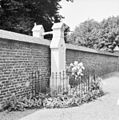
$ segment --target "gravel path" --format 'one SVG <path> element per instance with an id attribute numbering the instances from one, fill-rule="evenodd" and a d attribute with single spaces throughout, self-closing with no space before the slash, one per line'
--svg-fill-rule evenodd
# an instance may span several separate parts
<path id="1" fill-rule="evenodd" d="M 117 104 L 117 102 L 119 98 L 119 73 L 114 73 L 116 74 L 112 74 L 109 78 L 103 80 L 103 86 L 104 90 L 107 94 L 104 96 L 95 101 L 85 104 L 79 107 L 68 108 L 62 109 L 45 109 L 37 111 L 36 112 L 25 117 L 19 120 L 119 120 L 119 104 Z"/>

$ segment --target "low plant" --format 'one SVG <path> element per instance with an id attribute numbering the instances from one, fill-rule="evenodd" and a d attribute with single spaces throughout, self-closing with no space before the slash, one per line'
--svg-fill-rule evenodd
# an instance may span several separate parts
<path id="1" fill-rule="evenodd" d="M 63 95 L 59 95 L 54 97 L 51 97 L 44 99 L 43 104 L 44 102 L 43 106 L 47 108 L 63 108 L 67 107 L 78 106 L 84 103 L 87 103 L 98 98 L 99 97 L 103 96 L 104 94 L 104 93 L 101 86 L 101 80 L 102 80 L 101 78 L 97 78 L 97 81 L 95 80 L 91 83 L 88 91 L 86 92 L 85 92 L 81 89 L 79 90 L 78 86 L 71 88 L 69 92 L 68 90 L 68 93 Z M 82 83 L 82 87 L 83 85 L 85 83 Z"/>
<path id="2" fill-rule="evenodd" d="M 73 87 L 78 86 L 76 85 L 80 82 L 79 81 L 83 75 L 83 72 L 85 68 L 82 62 L 79 63 L 78 61 L 74 61 L 74 63 L 72 63 L 67 67 L 67 71 L 69 74 L 69 85 L 70 83 L 71 87 Z"/>
<path id="3" fill-rule="evenodd" d="M 78 106 L 84 103 L 86 103 L 96 99 L 101 96 L 104 95 L 104 91 L 103 93 L 102 89 L 89 89 L 91 90 L 85 93 L 77 92 L 76 93 L 76 89 L 72 88 L 72 93 L 73 94 L 69 93 L 63 95 L 61 94 L 53 97 L 49 96 L 47 96 L 44 94 L 40 94 L 39 96 L 33 97 L 30 96 L 17 98 L 15 95 L 12 95 L 12 97 L 4 102 L 3 107 L 4 110 L 8 110 L 9 112 L 12 111 L 24 111 L 25 109 L 44 108 L 63 108 L 75 106 Z"/>
<path id="4" fill-rule="evenodd" d="M 23 97 L 20 97 L 18 98 L 13 94 L 10 99 L 5 100 L 5 101 L 2 107 L 4 111 L 5 110 L 8 110 L 9 112 L 12 111 L 24 111 L 26 109 L 41 108 L 42 106 L 42 99 L 46 98 L 44 96 L 43 94 L 41 97 L 41 93 L 39 96 L 32 97 L 31 95 Z"/>

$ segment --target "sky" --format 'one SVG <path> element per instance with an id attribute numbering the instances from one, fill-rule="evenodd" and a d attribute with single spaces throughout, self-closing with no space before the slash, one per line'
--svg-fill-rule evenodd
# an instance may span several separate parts
<path id="1" fill-rule="evenodd" d="M 71 30 L 74 30 L 75 26 L 78 26 L 81 22 L 85 22 L 84 21 L 89 19 L 93 19 L 100 22 L 102 20 L 112 16 L 116 16 L 119 15 L 119 0 L 74 0 L 74 2 L 73 3 L 69 2 L 66 2 L 66 0 L 62 0 L 62 2 L 60 2 L 60 3 L 62 7 L 63 8 L 59 11 L 61 15 L 62 15 L 66 18 L 65 19 L 61 20 L 68 25 L 69 25 Z"/>

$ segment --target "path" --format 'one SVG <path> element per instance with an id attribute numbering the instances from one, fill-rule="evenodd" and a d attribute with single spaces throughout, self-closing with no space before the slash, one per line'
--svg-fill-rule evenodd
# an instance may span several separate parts
<path id="1" fill-rule="evenodd" d="M 104 96 L 93 102 L 88 103 L 83 105 L 79 107 L 68 108 L 62 109 L 43 109 L 36 112 L 21 119 L 19 120 L 119 120 L 119 105 L 117 105 L 117 101 L 119 98 L 119 72 L 117 75 L 117 73 L 104 80 L 104 91 L 108 93 Z"/>

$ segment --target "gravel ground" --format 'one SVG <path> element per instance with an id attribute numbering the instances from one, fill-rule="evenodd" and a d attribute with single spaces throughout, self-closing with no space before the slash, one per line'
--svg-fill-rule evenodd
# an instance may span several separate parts
<path id="1" fill-rule="evenodd" d="M 103 86 L 104 90 L 106 93 L 106 95 L 102 97 L 97 100 L 83 105 L 79 107 L 68 108 L 62 109 L 47 109 L 39 110 L 19 120 L 119 120 L 119 104 L 118 106 L 117 102 L 119 98 L 119 73 L 115 73 L 108 76 L 110 78 L 105 78 L 105 80 L 103 82 Z"/>

